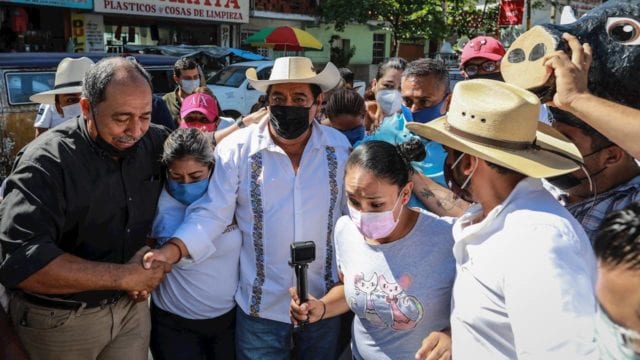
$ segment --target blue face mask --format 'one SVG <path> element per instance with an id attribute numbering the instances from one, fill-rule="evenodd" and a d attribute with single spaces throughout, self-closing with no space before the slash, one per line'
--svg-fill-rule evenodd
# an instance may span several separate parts
<path id="1" fill-rule="evenodd" d="M 177 200 L 181 203 L 187 206 L 189 205 L 204 195 L 207 190 L 209 182 L 208 176 L 207 178 L 197 181 L 189 183 L 179 183 L 171 179 L 167 179 L 167 185 L 166 183 L 167 190 L 172 197 Z"/>
<path id="2" fill-rule="evenodd" d="M 363 139 L 365 135 L 365 129 L 363 125 L 361 125 L 349 130 L 344 131 L 340 130 L 348 139 L 351 145 L 354 146 L 356 142 L 357 142 Z"/>
<path id="3" fill-rule="evenodd" d="M 442 106 L 447 98 L 446 94 L 442 101 L 433 106 L 416 111 L 411 113 L 414 122 L 425 123 L 429 122 L 433 120 L 442 116 L 441 111 Z"/>

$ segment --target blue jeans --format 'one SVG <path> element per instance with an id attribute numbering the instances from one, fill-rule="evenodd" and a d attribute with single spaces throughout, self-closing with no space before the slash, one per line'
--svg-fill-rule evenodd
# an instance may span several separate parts
<path id="1" fill-rule="evenodd" d="M 288 360 L 292 358 L 292 351 L 295 351 L 294 358 L 304 360 L 329 360 L 337 358 L 337 346 L 340 327 L 340 317 L 329 318 L 313 324 L 306 325 L 303 332 L 294 331 L 291 324 L 277 321 L 254 317 L 245 314 L 240 307 L 237 307 L 236 326 L 236 359 L 241 360 L 251 360 L 255 359 L 266 360 Z"/>

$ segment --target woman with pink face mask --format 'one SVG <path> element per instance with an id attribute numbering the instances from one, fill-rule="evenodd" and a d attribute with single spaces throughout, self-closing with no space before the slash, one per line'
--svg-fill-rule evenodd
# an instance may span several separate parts
<path id="1" fill-rule="evenodd" d="M 451 222 L 424 211 L 406 207 L 414 185 L 410 180 L 413 170 L 410 161 L 421 161 L 425 156 L 424 146 L 417 139 L 396 146 L 382 141 L 364 142 L 352 152 L 346 164 L 345 183 L 349 215 L 341 217 L 335 226 L 334 239 L 340 282 L 321 299 L 310 298 L 309 302 L 299 305 L 296 289 L 291 289 L 291 316 L 294 323 L 305 320 L 312 323 L 321 319 L 339 315 L 351 310 L 354 314 L 351 348 L 354 359 L 451 359 L 451 345 L 449 325 L 451 292 L 455 275 L 455 266 L 452 250 Z"/>

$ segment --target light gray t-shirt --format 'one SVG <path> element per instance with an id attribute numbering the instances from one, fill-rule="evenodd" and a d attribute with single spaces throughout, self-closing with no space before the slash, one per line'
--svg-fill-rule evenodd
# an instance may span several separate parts
<path id="1" fill-rule="evenodd" d="M 335 230 L 335 245 L 338 266 L 344 277 L 345 297 L 355 316 L 353 324 L 352 351 L 356 359 L 413 359 L 423 340 L 432 332 L 449 328 L 451 295 L 455 272 L 455 262 L 452 251 L 453 243 L 450 221 L 422 211 L 413 229 L 403 238 L 388 244 L 376 245 L 368 244 L 349 217 L 344 216 L 338 220 Z"/>

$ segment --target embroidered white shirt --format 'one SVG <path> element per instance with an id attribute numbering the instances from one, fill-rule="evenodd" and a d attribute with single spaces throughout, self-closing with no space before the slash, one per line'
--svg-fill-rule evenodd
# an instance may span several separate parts
<path id="1" fill-rule="evenodd" d="M 519 183 L 506 200 L 495 208 L 481 222 L 473 223 L 482 213 L 481 205 L 473 205 L 455 224 L 453 230 L 457 274 L 453 292 L 452 331 L 453 359 L 597 359 L 594 340 L 596 305 L 594 290 L 596 274 L 596 261 L 588 238 L 578 222 L 543 188 L 540 180 L 527 178 Z"/>
<path id="2" fill-rule="evenodd" d="M 216 250 L 215 241 L 202 241 L 202 239 L 216 238 L 235 217 L 242 234 L 242 245 L 240 259 L 240 277 L 236 300 L 242 310 L 250 315 L 288 323 L 290 297 L 287 289 L 295 286 L 295 275 L 288 263 L 290 259 L 290 244 L 295 241 L 313 241 L 316 246 L 316 259 L 308 268 L 308 288 L 311 295 L 318 297 L 324 295 L 337 279 L 333 242 L 333 228 L 338 219 L 344 212 L 346 205 L 343 194 L 344 166 L 351 147 L 343 134 L 334 129 L 313 123 L 311 136 L 303 152 L 298 170 L 294 172 L 291 161 L 284 151 L 274 143 L 269 133 L 267 120 L 235 132 L 220 143 L 215 149 L 215 168 L 207 194 L 188 208 L 185 220 L 174 235 L 184 241 L 195 262 L 200 261 Z"/>

